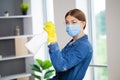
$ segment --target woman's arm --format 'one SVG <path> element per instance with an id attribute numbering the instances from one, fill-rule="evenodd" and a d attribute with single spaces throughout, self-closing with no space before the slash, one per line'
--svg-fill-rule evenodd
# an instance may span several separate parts
<path id="1" fill-rule="evenodd" d="M 87 46 L 83 45 L 80 46 L 83 46 L 79 48 L 78 46 L 78 48 L 74 48 L 67 52 L 67 56 L 63 57 L 61 52 L 60 51 L 58 44 L 59 43 L 55 43 L 53 44 L 52 44 L 48 46 L 49 48 L 50 57 L 53 65 L 57 72 L 58 71 L 65 71 L 73 67 L 82 61 L 86 56 L 88 52 L 88 50 Z M 83 48 L 84 46 L 84 50 Z"/>

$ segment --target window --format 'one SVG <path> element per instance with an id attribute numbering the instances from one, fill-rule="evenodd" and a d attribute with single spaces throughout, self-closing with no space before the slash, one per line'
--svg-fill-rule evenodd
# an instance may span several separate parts
<path id="1" fill-rule="evenodd" d="M 106 49 L 107 51 L 106 42 L 106 26 L 105 11 L 105 0 L 76 0 L 76 7 L 82 10 L 85 14 L 87 18 L 87 31 L 86 31 L 89 37 L 92 44 L 93 44 L 94 54 L 93 52 L 93 57 L 90 67 L 89 65 L 89 70 L 88 68 L 87 73 L 84 79 L 85 80 L 108 80 L 108 76 L 107 63 L 107 53 Z"/>
<path id="2" fill-rule="evenodd" d="M 99 66 L 94 67 L 94 79 L 97 80 L 108 80 L 108 76 L 107 65 L 106 67 L 107 63 L 107 53 L 106 49 L 107 51 L 106 42 L 106 23 L 105 8 L 105 0 L 92 0 L 91 5 L 93 5 L 91 8 L 91 9 L 93 20 L 91 20 L 95 22 L 92 22 L 92 25 L 95 31 L 93 31 L 93 34 L 96 34 L 93 36 L 94 52 L 95 50 L 94 54 L 93 59 L 93 64 L 97 65 Z"/>

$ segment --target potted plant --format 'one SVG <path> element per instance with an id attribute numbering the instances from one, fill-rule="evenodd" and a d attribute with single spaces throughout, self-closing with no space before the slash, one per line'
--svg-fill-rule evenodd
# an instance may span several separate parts
<path id="1" fill-rule="evenodd" d="M 43 61 L 39 59 L 36 59 L 34 64 L 31 65 L 31 69 L 33 70 L 33 74 L 32 72 L 33 77 L 37 78 L 39 80 L 48 80 L 54 75 L 55 71 L 52 67 L 52 63 L 48 60 Z"/>
<path id="2" fill-rule="evenodd" d="M 9 15 L 8 11 L 5 11 L 4 14 L 4 16 L 9 16 Z"/>
<path id="3" fill-rule="evenodd" d="M 20 6 L 21 10 L 23 15 L 26 15 L 29 8 L 29 4 L 27 3 L 22 3 Z"/>

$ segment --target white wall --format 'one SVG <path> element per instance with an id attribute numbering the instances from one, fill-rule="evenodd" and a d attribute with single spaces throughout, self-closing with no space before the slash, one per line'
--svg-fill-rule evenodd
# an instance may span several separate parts
<path id="1" fill-rule="evenodd" d="M 108 65 L 109 75 L 109 79 L 107 80 L 120 80 L 120 34 L 119 36 L 120 32 L 120 8 L 119 10 L 120 6 L 120 0 L 106 0 L 106 15 L 107 31 L 107 41 L 108 57 Z"/>
<path id="2" fill-rule="evenodd" d="M 44 18 L 43 13 L 43 4 L 42 0 L 31 0 L 31 9 L 32 19 L 33 33 L 34 34 L 42 34 L 44 25 L 42 24 L 44 24 L 43 19 Z M 39 58 L 43 60 L 46 59 L 48 59 L 48 49 L 47 51 L 45 47 L 47 47 L 47 44 L 45 44 L 41 46 L 39 50 L 35 55 L 34 58 Z M 34 44 L 38 44 L 40 43 L 36 43 Z"/>
<path id="3" fill-rule="evenodd" d="M 65 28 L 65 22 L 64 17 L 66 13 L 67 12 L 71 9 L 75 8 L 75 0 L 53 0 L 54 14 L 54 18 L 57 31 L 57 34 L 58 42 L 60 46 L 60 48 L 63 48 L 70 38 L 65 31 L 66 31 Z"/>
<path id="4" fill-rule="evenodd" d="M 32 16 L 32 20 L 33 26 L 32 24 L 33 28 L 33 34 L 37 34 L 42 33 L 43 29 L 43 20 L 42 7 L 42 0 L 34 0 L 36 1 L 32 0 L 31 1 L 31 10 L 32 14 L 31 12 Z"/>

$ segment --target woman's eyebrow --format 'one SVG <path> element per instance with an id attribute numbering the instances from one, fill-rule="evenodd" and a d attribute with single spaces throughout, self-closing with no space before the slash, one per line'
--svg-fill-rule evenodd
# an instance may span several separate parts
<path id="1" fill-rule="evenodd" d="M 64 20 L 67 22 L 77 22 L 77 20 L 73 19 L 72 20 L 68 21 L 70 20 Z"/>

